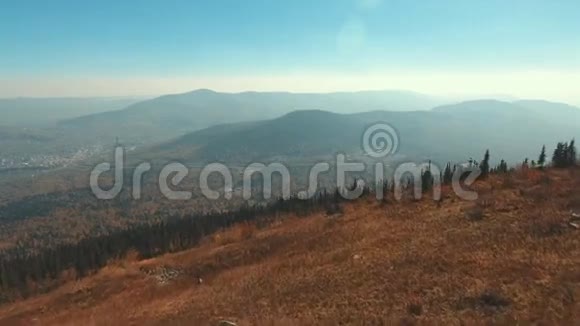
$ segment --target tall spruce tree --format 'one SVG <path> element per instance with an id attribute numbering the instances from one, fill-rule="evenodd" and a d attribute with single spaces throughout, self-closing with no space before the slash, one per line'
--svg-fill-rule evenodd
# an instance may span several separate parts
<path id="1" fill-rule="evenodd" d="M 433 188 L 434 179 L 431 170 L 431 161 L 429 161 L 428 167 L 423 171 L 421 175 L 422 187 L 423 192 L 425 192 Z"/>
<path id="2" fill-rule="evenodd" d="M 568 166 L 572 166 L 576 165 L 577 156 L 577 152 L 575 146 L 575 141 L 576 140 L 572 139 L 569 144 L 567 148 L 567 162 Z"/>
<path id="3" fill-rule="evenodd" d="M 480 164 L 481 176 L 482 177 L 484 178 L 488 176 L 489 175 L 490 167 L 489 163 L 490 155 L 489 150 L 486 150 L 484 157 Z"/>
<path id="4" fill-rule="evenodd" d="M 565 155 L 566 157 L 565 147 L 564 143 L 560 142 L 559 142 L 556 147 L 553 154 L 552 158 L 552 162 L 553 166 L 558 168 L 565 167 Z"/>
<path id="5" fill-rule="evenodd" d="M 565 142 L 559 142 L 554 152 L 552 160 L 554 167 L 563 168 L 572 166 L 576 165 L 577 159 L 577 151 L 575 145 L 575 140 L 573 140 L 569 143 Z"/>
<path id="6" fill-rule="evenodd" d="M 443 174 L 443 183 L 447 185 L 451 184 L 452 183 L 453 173 L 451 166 L 451 163 L 447 163 L 446 167 Z"/>
<path id="7" fill-rule="evenodd" d="M 539 156 L 537 164 L 540 169 L 543 169 L 545 165 L 546 161 L 546 149 L 545 144 L 542 148 L 541 152 Z"/>

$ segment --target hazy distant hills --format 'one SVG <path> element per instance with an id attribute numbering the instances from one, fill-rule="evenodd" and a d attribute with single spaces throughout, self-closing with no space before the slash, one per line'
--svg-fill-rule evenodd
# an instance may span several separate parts
<path id="1" fill-rule="evenodd" d="M 493 100 L 482 100 L 437 107 L 430 111 L 398 112 L 383 111 L 349 114 L 340 114 L 317 110 L 293 112 L 278 118 L 251 123 L 221 125 L 188 134 L 174 141 L 157 147 L 162 157 L 164 151 L 174 153 L 190 153 L 189 149 L 196 148 L 195 156 L 183 159 L 210 161 L 214 160 L 233 161 L 267 160 L 279 156 L 291 158 L 312 157 L 340 152 L 362 154 L 361 141 L 365 128 L 376 122 L 387 122 L 397 129 L 400 141 L 399 153 L 416 158 L 431 158 L 435 160 L 466 160 L 472 157 L 479 158 L 488 147 L 496 160 L 503 158 L 515 163 L 527 156 L 535 160 L 542 145 L 553 146 L 556 142 L 580 135 L 580 109 L 562 104 L 540 101 L 521 101 L 512 103 Z"/>
<path id="2" fill-rule="evenodd" d="M 101 131 L 108 135 L 115 134 L 122 137 L 145 137 L 149 138 L 175 136 L 219 124 L 271 119 L 296 110 L 323 110 L 340 113 L 364 112 L 374 110 L 402 111 L 425 110 L 442 103 L 440 99 L 412 92 L 396 91 L 369 91 L 348 93 L 306 94 L 275 92 L 220 93 L 209 90 L 198 90 L 187 93 L 164 96 L 130 105 L 127 109 L 90 115 L 62 122 L 63 126 L 81 129 L 87 131 Z"/>
<path id="3" fill-rule="evenodd" d="M 277 92 L 220 93 L 209 90 L 197 90 L 188 93 L 168 95 L 137 102 L 133 99 L 24 99 L 0 100 L 0 113 L 3 119 L 0 125 L 1 147 L 4 153 L 18 153 L 52 151 L 57 152 L 94 145 L 113 146 L 116 136 L 125 144 L 141 144 L 148 157 L 161 159 L 172 158 L 194 161 L 243 161 L 285 158 L 307 159 L 342 152 L 358 155 L 362 154 L 361 141 L 364 131 L 368 126 L 378 122 L 387 122 L 398 130 L 400 141 L 399 153 L 415 158 L 431 158 L 435 160 L 464 160 L 470 157 L 479 158 L 488 147 L 495 159 L 503 158 L 513 162 L 527 156 L 534 160 L 542 144 L 553 146 L 556 142 L 580 136 L 580 109 L 566 104 L 535 100 L 509 101 L 479 100 L 443 105 L 444 100 L 413 92 L 397 91 L 373 91 L 318 94 L 304 94 Z M 45 123 L 64 118 L 56 127 L 48 129 L 18 127 L 20 123 Z"/>
<path id="4" fill-rule="evenodd" d="M 24 126 L 28 127 L 52 125 L 61 120 L 79 117 L 86 115 L 122 109 L 136 102 L 143 100 L 143 98 L 10 98 L 8 99 L 0 99 L 0 126 Z"/>
<path id="5" fill-rule="evenodd" d="M 540 100 L 521 100 L 510 102 L 494 100 L 475 100 L 456 104 L 437 107 L 433 109 L 433 111 L 459 114 L 488 115 L 492 113 L 496 115 L 506 116 L 517 116 L 525 114 L 531 115 L 535 118 L 545 120 L 543 121 L 554 123 L 573 124 L 577 127 L 580 122 L 580 109 L 571 105 Z"/>

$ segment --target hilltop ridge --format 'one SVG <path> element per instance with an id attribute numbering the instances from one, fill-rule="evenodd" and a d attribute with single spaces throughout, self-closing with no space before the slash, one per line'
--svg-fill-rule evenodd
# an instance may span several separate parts
<path id="1" fill-rule="evenodd" d="M 527 101 L 509 102 L 494 100 L 477 100 L 442 106 L 426 111 L 399 112 L 395 111 L 373 111 L 345 114 L 323 110 L 299 110 L 271 119 L 264 119 L 253 122 L 222 124 L 185 134 L 172 141 L 165 142 L 146 152 L 155 153 L 157 157 L 168 157 L 188 161 L 224 161 L 247 162 L 254 160 L 269 160 L 273 157 L 307 158 L 333 154 L 339 151 L 355 155 L 364 155 L 361 145 L 361 136 L 368 127 L 377 123 L 386 123 L 396 128 L 397 136 L 400 140 L 399 154 L 415 159 L 431 159 L 435 161 L 461 160 L 478 155 L 487 149 L 493 149 L 496 158 L 516 162 L 523 158 L 537 155 L 538 145 L 554 143 L 569 138 L 580 137 L 580 109 L 563 104 L 540 101 Z M 196 148 L 195 155 L 172 156 L 167 153 L 190 153 L 189 148 Z"/>

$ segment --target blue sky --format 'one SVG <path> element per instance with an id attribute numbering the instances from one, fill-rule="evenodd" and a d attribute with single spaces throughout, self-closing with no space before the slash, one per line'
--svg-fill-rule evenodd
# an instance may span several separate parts
<path id="1" fill-rule="evenodd" d="M 0 5 L 0 77 L 6 83 L 12 79 L 24 85 L 26 80 L 61 82 L 66 89 L 65 80 L 174 80 L 213 80 L 244 77 L 279 78 L 286 76 L 358 76 L 388 74 L 429 74 L 438 73 L 469 74 L 486 73 L 490 71 L 522 73 L 532 71 L 555 74 L 576 74 L 580 66 L 580 0 L 485 0 L 425 0 L 417 1 L 395 0 L 283 0 L 131 1 L 62 1 L 1 0 Z M 259 86 L 249 84 L 246 88 L 250 89 Z"/>

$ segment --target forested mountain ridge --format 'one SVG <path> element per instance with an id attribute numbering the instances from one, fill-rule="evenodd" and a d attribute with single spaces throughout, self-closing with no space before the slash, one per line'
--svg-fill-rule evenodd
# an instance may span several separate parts
<path id="1" fill-rule="evenodd" d="M 166 95 L 134 104 L 122 110 L 91 115 L 61 122 L 62 126 L 73 128 L 82 128 L 86 130 L 100 130 L 119 133 L 119 136 L 131 136 L 130 132 L 144 136 L 158 135 L 162 137 L 169 135 L 175 136 L 219 124 L 259 120 L 275 118 L 295 110 L 312 110 L 316 109 L 346 113 L 374 110 L 426 110 L 444 102 L 440 99 L 412 92 L 396 91 L 373 91 L 330 93 L 249 92 L 237 93 L 222 93 L 204 89 L 180 94 Z"/>
<path id="2" fill-rule="evenodd" d="M 306 157 L 328 155 L 341 151 L 362 155 L 361 141 L 365 128 L 379 122 L 386 122 L 395 128 L 401 143 L 399 153 L 406 156 L 440 159 L 465 159 L 478 155 L 487 148 L 493 148 L 497 159 L 502 158 L 513 162 L 523 157 L 531 157 L 537 150 L 537 144 L 552 143 L 580 136 L 580 108 L 540 101 L 505 102 L 493 100 L 479 100 L 438 107 L 428 111 L 397 112 L 383 111 L 343 114 L 317 110 L 296 111 L 274 119 L 252 123 L 220 125 L 185 135 L 173 141 L 155 147 L 161 157 L 165 151 L 175 153 L 193 147 L 198 148 L 194 157 L 183 157 L 188 160 L 209 161 L 213 160 L 230 161 L 262 160 L 280 156 Z"/>

